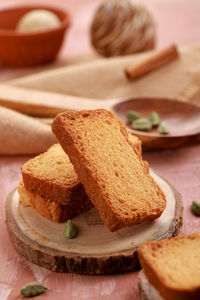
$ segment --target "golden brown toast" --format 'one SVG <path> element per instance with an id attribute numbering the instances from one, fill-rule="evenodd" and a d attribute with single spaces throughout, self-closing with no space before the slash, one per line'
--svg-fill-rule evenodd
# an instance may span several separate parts
<path id="1" fill-rule="evenodd" d="M 46 199 L 54 201 L 64 205 L 73 199 L 77 201 L 84 195 L 85 199 L 85 192 L 83 187 L 78 178 L 77 174 L 75 173 L 73 165 L 70 162 L 68 157 L 59 145 L 55 144 L 46 152 L 41 154 L 30 160 L 25 163 L 21 168 L 24 185 L 27 191 L 39 194 Z"/>
<path id="2" fill-rule="evenodd" d="M 195 233 L 193 234 L 180 236 L 166 240 L 147 242 L 141 245 L 138 250 L 140 262 L 144 270 L 145 275 L 149 281 L 159 292 L 162 297 L 167 300 L 187 300 L 200 299 L 200 233 Z"/>
<path id="3" fill-rule="evenodd" d="M 57 202 L 47 199 L 45 199 L 38 194 L 36 193 L 32 193 L 28 192 L 25 188 L 22 180 L 21 180 L 18 186 L 19 200 L 25 207 L 30 206 L 31 206 L 41 215 L 55 222 L 63 222 L 71 218 L 88 210 L 93 206 L 91 202 L 89 201 L 86 206 L 83 200 L 82 202 L 78 201 L 70 201 L 66 204 L 64 205 L 60 204 Z"/>
<path id="4" fill-rule="evenodd" d="M 18 189 L 20 197 L 20 201 L 25 206 L 31 206 L 36 209 L 38 213 L 51 220 L 58 222 L 62 222 L 88 210 L 93 206 L 86 195 L 83 187 L 74 170 L 73 166 L 70 162 L 68 157 L 59 144 L 55 144 L 46 152 L 26 162 L 21 168 L 23 177 L 23 181 L 20 182 Z M 135 148 L 136 147 L 140 153 L 141 151 L 141 141 L 136 137 L 130 134 L 129 135 L 129 139 Z"/>
<path id="5" fill-rule="evenodd" d="M 128 139 L 128 134 L 125 126 L 119 118 L 115 114 L 103 109 L 90 111 L 68 111 L 57 115 L 52 125 L 52 129 L 59 142 L 69 157 L 87 194 L 92 202 L 97 208 L 102 218 L 110 230 L 114 231 L 126 226 L 130 226 L 136 224 L 159 217 L 165 208 L 166 204 L 165 196 L 160 188 L 149 174 L 146 164 L 143 161 L 139 152 L 133 147 Z"/>

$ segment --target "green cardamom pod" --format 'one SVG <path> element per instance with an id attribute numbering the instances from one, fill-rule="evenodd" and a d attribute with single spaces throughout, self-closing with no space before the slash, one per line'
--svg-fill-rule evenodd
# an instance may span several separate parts
<path id="1" fill-rule="evenodd" d="M 149 116 L 149 120 L 152 124 L 152 126 L 158 126 L 160 121 L 160 118 L 157 112 L 153 111 L 152 111 Z"/>
<path id="2" fill-rule="evenodd" d="M 140 114 L 135 111 L 131 110 L 127 112 L 126 116 L 127 118 L 130 123 L 137 119 L 142 118 L 141 114 Z"/>
<path id="3" fill-rule="evenodd" d="M 162 122 L 158 128 L 158 132 L 161 134 L 168 134 L 169 133 L 169 129 L 167 123 L 166 122 Z"/>
<path id="4" fill-rule="evenodd" d="M 31 297 L 39 295 L 45 292 L 48 288 L 37 282 L 31 282 L 20 289 L 20 293 L 25 297 Z"/>
<path id="5" fill-rule="evenodd" d="M 191 206 L 192 212 L 196 215 L 200 215 L 200 202 L 196 201 L 193 201 Z"/>
<path id="6" fill-rule="evenodd" d="M 148 119 L 144 118 L 139 118 L 141 119 L 138 119 L 132 122 L 131 126 L 133 129 L 140 130 L 144 131 L 149 130 L 152 128 L 152 124 L 151 123 Z"/>
<path id="7" fill-rule="evenodd" d="M 71 239 L 77 236 L 77 231 L 78 233 L 77 227 L 70 221 L 72 220 L 68 220 L 66 224 L 65 225 L 64 229 L 64 233 L 67 238 Z"/>

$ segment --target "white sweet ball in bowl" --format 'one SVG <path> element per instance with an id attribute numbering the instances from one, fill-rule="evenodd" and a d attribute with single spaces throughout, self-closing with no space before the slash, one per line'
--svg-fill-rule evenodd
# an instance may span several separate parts
<path id="1" fill-rule="evenodd" d="M 25 14 L 19 21 L 16 28 L 17 31 L 23 33 L 33 32 L 37 32 L 46 30 L 54 28 L 60 25 L 60 21 L 56 14 L 48 10 L 42 9 L 35 9 Z"/>

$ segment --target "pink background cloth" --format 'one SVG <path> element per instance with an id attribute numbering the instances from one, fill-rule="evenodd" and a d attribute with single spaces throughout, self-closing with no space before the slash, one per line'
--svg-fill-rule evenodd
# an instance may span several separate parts
<path id="1" fill-rule="evenodd" d="M 0 248 L 0 300 L 23 299 L 19 294 L 19 289 L 25 284 L 31 281 L 39 281 L 48 286 L 49 290 L 44 294 L 39 296 L 38 299 L 60 300 L 69 299 L 78 300 L 87 299 L 92 300 L 101 299 L 118 300 L 139 299 L 137 284 L 137 272 L 133 272 L 122 274 L 107 276 L 89 276 L 73 274 L 57 274 L 29 263 L 22 257 L 17 254 L 12 245 L 6 229 L 4 207 L 7 196 L 17 185 L 21 177 L 20 166 L 31 157 L 0 157 L 0 224 L 1 228 L 0 235 L 1 239 Z M 184 203 L 184 222 L 182 230 L 183 233 L 191 233 L 199 230 L 200 222 L 200 218 L 196 217 L 191 213 L 190 206 L 193 200 L 200 201 L 200 145 L 195 145 L 173 150 L 169 150 L 153 152 L 144 154 L 144 159 L 148 160 L 150 166 L 171 182 L 182 195 Z M 200 0 L 145 0 L 144 2 L 154 14 L 158 24 L 158 48 L 162 47 L 174 42 L 180 45 L 196 42 L 200 40 L 200 21 L 199 16 L 200 4 Z M 60 55 L 59 59 L 70 57 L 89 51 L 90 47 L 89 42 L 88 27 L 95 8 L 101 1 L 93 0 L 76 0 L 70 1 L 62 0 L 56 1 L 41 1 L 45 4 L 59 5 L 69 10 L 73 19 L 73 24 Z M 0 68 L 0 79 L 4 79 L 22 72 L 22 70 L 17 70 Z M 0 1 L 0 7 L 12 3 L 21 3 L 25 1 Z"/>

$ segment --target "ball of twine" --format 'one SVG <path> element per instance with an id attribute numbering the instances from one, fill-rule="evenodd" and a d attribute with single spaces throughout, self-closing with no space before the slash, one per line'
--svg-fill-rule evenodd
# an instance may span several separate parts
<path id="1" fill-rule="evenodd" d="M 91 42 L 92 44 L 99 54 L 108 57 L 110 56 L 127 55 L 148 50 L 153 49 L 155 45 L 155 25 L 153 17 L 146 7 L 136 1 L 126 0 L 108 0 L 98 8 L 94 16 L 91 26 Z"/>

